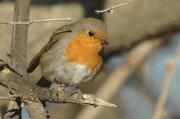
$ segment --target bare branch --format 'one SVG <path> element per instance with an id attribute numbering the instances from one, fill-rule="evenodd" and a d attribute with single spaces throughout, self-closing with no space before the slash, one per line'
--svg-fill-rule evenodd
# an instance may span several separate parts
<path id="1" fill-rule="evenodd" d="M 47 22 L 60 21 L 71 21 L 71 18 L 69 17 L 65 18 L 59 18 L 49 19 L 35 20 L 30 20 L 29 22 L 30 24 L 35 23 L 40 23 Z"/>
<path id="2" fill-rule="evenodd" d="M 26 52 L 27 46 L 26 48 L 27 43 L 28 25 L 24 24 L 13 24 L 12 36 L 11 41 L 11 66 L 18 72 L 24 76 L 22 77 L 26 77 Z M 13 22 L 24 22 L 29 21 L 29 16 L 30 0 L 16 0 L 14 10 L 14 17 Z M 15 101 L 10 101 L 10 103 L 8 107 L 8 110 L 18 110 L 19 108 Z M 12 115 L 14 115 L 10 111 L 6 113 L 5 117 L 8 118 Z M 19 115 L 17 113 L 16 115 L 11 118 L 13 119 L 18 118 Z M 16 78 L 13 79 L 16 80 Z M 7 71 L 6 73 L 8 73 Z"/>
<path id="3" fill-rule="evenodd" d="M 126 6 L 133 2 L 135 0 L 129 0 L 129 1 L 116 5 L 113 6 L 103 10 L 96 10 L 94 11 L 98 14 L 106 12 L 109 12 L 111 15 L 113 12 L 113 10 L 117 8 L 122 6 Z"/>
<path id="4" fill-rule="evenodd" d="M 67 18 L 58 18 L 48 19 L 36 20 L 32 20 L 24 22 L 20 22 L 6 21 L 0 21 L 0 24 L 11 25 L 30 25 L 34 23 L 40 23 L 47 22 L 60 21 L 71 21 L 71 18 L 69 17 Z"/>
<path id="5" fill-rule="evenodd" d="M 99 105 L 111 107 L 117 107 L 117 106 L 113 104 L 102 100 L 91 94 L 85 94 L 73 93 L 75 94 L 65 92 L 64 90 L 65 89 L 60 86 L 56 89 L 54 90 L 48 88 L 44 88 L 37 86 L 33 84 L 27 80 L 21 80 L 22 77 L 12 72 L 11 72 L 4 74 L 3 69 L 0 73 L 0 84 L 9 89 L 9 91 L 13 94 L 14 98 L 21 98 L 23 102 L 29 103 L 29 101 L 32 102 L 37 103 L 41 102 L 38 100 L 43 100 L 55 103 L 73 103 L 85 105 L 92 105 L 97 106 Z M 4 70 L 6 70 L 5 68 Z"/>
<path id="6" fill-rule="evenodd" d="M 26 49 L 27 44 L 28 26 L 27 24 L 13 24 L 13 29 L 11 43 L 11 64 L 14 69 L 18 72 L 24 76 L 26 76 L 26 68 L 27 70 L 26 61 L 26 55 L 27 47 Z M 29 16 L 30 0 L 25 0 L 27 1 L 21 0 L 16 0 L 15 7 L 14 15 L 14 19 L 13 22 L 25 22 L 29 21 Z"/>
<path id="7" fill-rule="evenodd" d="M 165 115 L 164 105 L 166 101 L 168 93 L 170 86 L 171 80 L 172 82 L 174 71 L 175 73 L 176 66 L 179 60 L 180 60 L 180 56 L 179 52 L 180 53 L 178 49 L 176 56 L 170 61 L 169 62 L 167 65 L 166 70 L 167 74 L 166 72 L 166 79 L 164 81 L 161 91 L 160 96 L 158 100 L 157 105 L 156 105 L 153 117 L 153 119 L 162 119 Z"/>

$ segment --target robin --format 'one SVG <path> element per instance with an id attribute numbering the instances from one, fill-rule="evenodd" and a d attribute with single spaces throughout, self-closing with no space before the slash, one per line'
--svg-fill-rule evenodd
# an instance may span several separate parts
<path id="1" fill-rule="evenodd" d="M 40 64 L 41 69 L 43 77 L 52 82 L 55 82 L 59 84 L 63 84 L 67 86 L 77 86 L 82 83 L 85 82 L 89 81 L 95 78 L 95 77 L 98 73 L 99 72 L 102 65 L 102 53 L 104 46 L 105 45 L 109 43 L 106 40 L 107 36 L 105 24 L 100 20 L 93 18 L 84 18 L 74 23 L 62 26 L 55 31 L 52 35 L 49 41 L 35 56 L 30 63 L 27 72 L 30 73 L 34 71 L 36 67 Z"/>

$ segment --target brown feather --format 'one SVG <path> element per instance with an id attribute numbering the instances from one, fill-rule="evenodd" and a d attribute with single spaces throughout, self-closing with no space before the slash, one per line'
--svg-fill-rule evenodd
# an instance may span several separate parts
<path id="1" fill-rule="evenodd" d="M 35 55 L 35 56 L 31 61 L 29 64 L 27 71 L 27 73 L 30 73 L 34 71 L 38 65 L 39 65 L 41 56 L 52 48 L 54 44 L 60 40 L 61 40 L 62 35 L 64 35 L 66 33 L 71 32 L 71 29 L 70 31 L 72 24 L 67 24 L 69 25 L 65 25 L 56 30 L 51 37 L 51 38 L 47 44 L 43 47 L 37 55 Z"/>

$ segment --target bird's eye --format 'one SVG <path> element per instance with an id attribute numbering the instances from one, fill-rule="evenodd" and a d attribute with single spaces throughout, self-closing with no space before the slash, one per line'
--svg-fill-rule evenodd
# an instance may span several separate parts
<path id="1" fill-rule="evenodd" d="M 90 31 L 89 30 L 88 34 L 90 37 L 94 36 L 94 32 Z"/>

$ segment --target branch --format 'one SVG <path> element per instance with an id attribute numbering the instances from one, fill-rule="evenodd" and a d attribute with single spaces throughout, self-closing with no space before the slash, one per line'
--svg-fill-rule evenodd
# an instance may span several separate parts
<path id="1" fill-rule="evenodd" d="M 153 119 L 161 119 L 163 118 L 165 113 L 164 108 L 164 104 L 165 104 L 168 93 L 169 87 L 170 89 L 170 84 L 173 78 L 173 75 L 175 71 L 176 67 L 177 64 L 180 59 L 180 54 L 178 53 L 180 53 L 178 49 L 176 56 L 170 61 L 169 62 L 167 65 L 166 72 L 167 72 L 166 75 L 166 79 L 164 81 L 161 91 L 161 93 L 156 106 L 155 109 L 153 117 Z"/>
<path id="2" fill-rule="evenodd" d="M 14 69 L 25 77 L 26 75 L 26 68 L 27 70 L 26 61 L 26 55 L 27 47 L 26 49 L 27 43 L 28 25 L 26 24 L 13 24 L 12 38 L 11 41 L 11 64 Z M 27 1 L 21 0 L 16 0 L 15 7 L 14 15 L 14 19 L 13 22 L 25 22 L 29 21 L 29 16 L 30 0 L 25 0 Z"/>
<path id="3" fill-rule="evenodd" d="M 113 6 L 103 10 L 96 10 L 94 11 L 98 14 L 102 13 L 107 12 L 111 14 L 113 13 L 113 10 L 117 8 L 122 6 L 126 6 L 133 2 L 135 0 L 129 0 L 129 1 L 116 5 Z"/>
<path id="4" fill-rule="evenodd" d="M 5 87 L 8 88 L 11 93 L 14 97 L 15 98 L 21 98 L 22 101 L 28 104 L 29 102 L 40 103 L 39 99 L 40 100 L 49 101 L 49 102 L 58 103 L 73 103 L 85 105 L 90 105 L 97 106 L 99 105 L 111 107 L 117 107 L 117 106 L 111 103 L 104 101 L 103 100 L 98 98 L 91 94 L 84 94 L 76 93 L 72 94 L 72 93 L 65 92 L 63 87 L 60 86 L 56 89 L 43 88 L 33 84 L 27 80 L 20 80 L 23 78 L 18 75 L 12 72 L 5 72 L 2 70 L 0 74 L 0 84 Z M 3 69 L 6 70 L 8 69 Z"/>
<path id="5" fill-rule="evenodd" d="M 106 61 L 108 58 L 109 57 L 112 55 L 119 54 L 121 54 L 128 51 L 136 46 L 141 43 L 148 40 L 157 39 L 169 40 L 168 37 L 169 37 L 179 32 L 180 32 L 180 24 L 179 20 L 175 22 L 171 22 L 173 23 L 167 25 L 167 26 L 157 29 L 159 30 L 154 30 L 154 32 L 142 35 L 141 37 L 137 38 L 137 40 L 135 40 L 136 38 L 136 36 L 134 40 L 132 40 L 132 41 L 129 45 L 125 46 L 122 45 L 124 44 L 120 41 L 121 42 L 116 41 L 118 42 L 116 43 L 121 45 L 118 47 L 114 47 L 110 48 L 107 52 L 106 50 L 106 53 L 104 57 Z M 163 39 L 164 38 L 166 39 Z"/>
<path id="6" fill-rule="evenodd" d="M 60 21 L 71 21 L 71 18 L 67 17 L 69 18 L 58 18 L 48 19 L 36 20 L 32 20 L 24 22 L 20 22 L 6 21 L 0 21 L 0 24 L 11 25 L 30 25 L 34 23 L 40 23 L 47 22 Z"/>
<path id="7" fill-rule="evenodd" d="M 28 25 L 24 24 L 13 24 L 12 36 L 11 41 L 11 66 L 18 72 L 24 76 L 22 77 L 26 77 L 26 53 L 27 39 L 28 29 Z M 13 22 L 24 22 L 29 21 L 29 16 L 30 0 L 16 0 L 14 10 L 14 17 Z M 13 112 L 8 111 L 10 109 L 11 110 L 18 110 L 19 106 L 14 101 L 10 101 L 10 103 L 8 107 L 7 113 L 4 116 L 4 118 L 8 118 L 13 115 L 11 113 Z M 18 118 L 19 115 L 16 114 L 16 115 L 13 114 L 14 116 L 12 118 Z M 14 80 L 16 80 L 15 78 Z"/>

